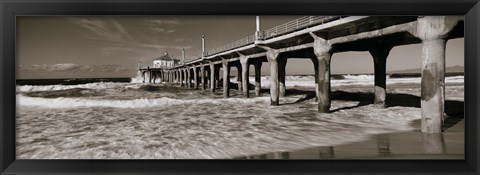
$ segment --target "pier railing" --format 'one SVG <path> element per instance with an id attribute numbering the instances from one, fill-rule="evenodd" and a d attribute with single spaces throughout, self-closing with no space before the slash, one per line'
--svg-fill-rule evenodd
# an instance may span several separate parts
<path id="1" fill-rule="evenodd" d="M 260 32 L 260 37 L 259 35 L 257 39 L 264 40 L 272 38 L 290 33 L 296 31 L 308 28 L 312 26 L 326 23 L 342 18 L 341 16 L 305 16 L 300 18 L 299 18 L 280 25 L 274 27 Z M 236 41 L 227 44 L 221 47 L 216 48 L 208 51 L 204 56 L 214 55 L 215 54 L 230 50 L 248 45 L 254 43 L 257 37 L 255 35 L 251 35 Z"/>
<path id="2" fill-rule="evenodd" d="M 305 16 L 292 21 L 288 22 L 274 27 L 263 31 L 262 34 L 263 34 L 262 38 L 263 40 L 272 38 L 289 33 L 303 29 L 316 25 L 326 23 L 341 18 L 341 16 Z"/>
<path id="3" fill-rule="evenodd" d="M 254 43 L 255 39 L 255 35 L 251 35 L 249 36 L 248 36 L 239 40 L 229 43 L 221 47 L 216 48 L 212 50 L 208 51 L 206 56 L 211 55 L 225 51 L 237 48 Z"/>

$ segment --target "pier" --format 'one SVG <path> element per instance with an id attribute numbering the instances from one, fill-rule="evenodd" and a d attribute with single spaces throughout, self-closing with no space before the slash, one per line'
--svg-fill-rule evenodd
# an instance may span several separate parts
<path id="1" fill-rule="evenodd" d="M 332 55 L 336 53 L 351 51 L 368 51 L 372 57 L 374 65 L 374 97 L 373 102 L 377 108 L 385 108 L 386 92 L 386 66 L 389 53 L 396 46 L 422 43 L 422 63 L 421 92 L 421 131 L 425 133 L 441 133 L 444 118 L 445 80 L 445 62 L 446 42 L 451 39 L 464 37 L 464 19 L 460 16 L 330 16 L 306 16 L 266 30 L 261 30 L 259 17 L 257 16 L 256 31 L 251 35 L 218 48 L 207 51 L 205 47 L 205 35 L 202 36 L 202 53 L 199 58 L 188 61 L 182 60 L 180 64 L 168 69 L 154 68 L 138 68 L 141 72 L 145 82 L 153 83 L 158 77 L 162 82 L 177 83 L 184 88 L 217 91 L 220 83 L 222 84 L 223 97 L 227 99 L 230 95 L 230 71 L 232 67 L 237 69 L 238 73 L 237 80 L 238 90 L 246 98 L 250 97 L 250 90 L 254 91 L 254 96 L 259 96 L 261 88 L 261 69 L 263 65 L 270 67 L 270 105 L 279 105 L 279 99 L 285 95 L 285 68 L 290 58 L 299 58 L 311 60 L 315 71 L 315 89 L 318 106 L 318 112 L 325 113 L 330 112 L 330 80 L 330 67 Z M 249 66 L 254 65 L 255 80 L 253 89 L 249 88 Z M 220 71 L 223 76 L 223 82 L 220 82 Z"/>

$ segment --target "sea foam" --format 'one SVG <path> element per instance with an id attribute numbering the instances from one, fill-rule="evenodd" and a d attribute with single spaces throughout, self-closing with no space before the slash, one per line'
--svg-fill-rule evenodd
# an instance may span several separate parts
<path id="1" fill-rule="evenodd" d="M 188 104 L 194 103 L 197 104 L 213 104 L 236 103 L 250 104 L 266 102 L 270 99 L 267 97 L 262 97 L 245 99 L 241 98 L 215 99 L 176 99 L 164 97 L 160 98 L 150 99 L 140 98 L 142 99 L 122 100 L 92 99 L 90 98 L 66 98 L 62 97 L 58 98 L 47 98 L 29 97 L 21 95 L 17 95 L 17 103 L 21 106 L 29 106 L 49 108 L 67 108 L 98 107 L 121 108 L 138 108 L 161 107 L 165 107 L 173 105 Z"/>

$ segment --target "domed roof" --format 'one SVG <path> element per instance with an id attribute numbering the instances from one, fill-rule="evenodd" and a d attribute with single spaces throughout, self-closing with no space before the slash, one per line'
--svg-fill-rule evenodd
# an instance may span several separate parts
<path id="1" fill-rule="evenodd" d="M 164 52 L 166 53 L 162 56 L 156 58 L 153 60 L 157 60 L 172 61 L 180 61 L 175 59 L 174 59 L 167 53 L 169 52 Z"/>

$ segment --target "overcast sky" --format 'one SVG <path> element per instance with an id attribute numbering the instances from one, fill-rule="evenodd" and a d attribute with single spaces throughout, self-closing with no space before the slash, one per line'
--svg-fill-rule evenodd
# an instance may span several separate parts
<path id="1" fill-rule="evenodd" d="M 113 16 L 79 16 L 77 17 L 17 17 L 17 79 L 44 78 L 77 78 L 100 77 L 131 77 L 135 75 L 138 62 L 151 63 L 154 58 L 163 55 L 166 50 L 176 58 L 181 58 L 181 49 L 185 47 L 187 60 L 197 58 L 201 53 L 201 35 L 206 34 L 206 51 L 253 34 L 255 30 L 255 16 Z M 373 73 L 373 62 L 369 52 L 345 52 L 343 53 L 335 53 L 332 58 L 332 73 Z M 394 47 L 390 54 L 387 63 L 387 71 L 417 68 L 421 67 L 421 44 Z M 447 41 L 447 66 L 464 65 L 464 47 L 463 38 Z M 289 60 L 287 67 L 287 74 L 313 74 L 313 67 L 311 60 Z M 261 30 L 267 29 L 294 19 L 300 16 L 261 16 Z M 262 68 L 263 75 L 268 74 L 268 64 L 264 64 Z M 232 73 L 237 70 L 232 69 Z"/>

